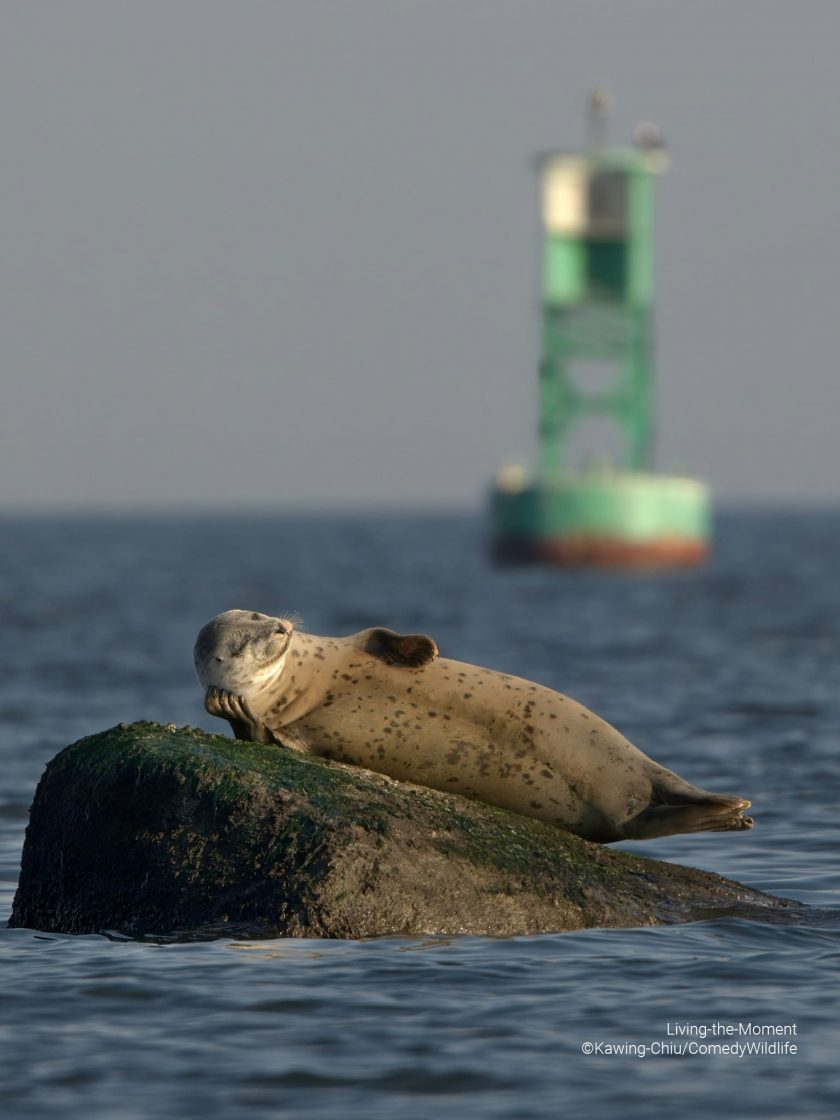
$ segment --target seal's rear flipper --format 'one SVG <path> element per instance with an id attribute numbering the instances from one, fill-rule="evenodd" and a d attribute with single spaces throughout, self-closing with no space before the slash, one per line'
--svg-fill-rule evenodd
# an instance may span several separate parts
<path id="1" fill-rule="evenodd" d="M 437 645 L 431 637 L 420 634 L 402 635 L 387 628 L 373 628 L 353 635 L 352 642 L 365 652 L 387 663 L 406 667 L 419 668 L 431 662 L 438 654 Z"/>
<path id="2" fill-rule="evenodd" d="M 733 831 L 751 829 L 754 824 L 753 819 L 744 815 L 743 810 L 750 807 L 751 802 L 731 795 L 707 794 L 707 799 L 681 805 L 653 805 L 639 814 L 621 828 L 621 839 L 649 839 L 677 834 L 704 831 Z"/>

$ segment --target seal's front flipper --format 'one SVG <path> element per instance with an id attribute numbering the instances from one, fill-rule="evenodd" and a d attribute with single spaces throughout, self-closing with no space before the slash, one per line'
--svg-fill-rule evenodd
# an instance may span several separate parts
<path id="1" fill-rule="evenodd" d="M 227 720 L 230 724 L 235 736 L 238 740 L 266 743 L 275 742 L 272 732 L 253 712 L 243 697 L 210 685 L 205 692 L 204 705 L 209 714 Z"/>
<path id="2" fill-rule="evenodd" d="M 273 743 L 297 750 L 306 750 L 306 745 L 303 739 L 292 732 L 281 731 L 276 732 L 267 727 L 254 713 L 243 697 L 234 694 L 210 685 L 205 692 L 204 705 L 209 714 L 228 720 L 237 740 L 269 744 Z"/>
<path id="3" fill-rule="evenodd" d="M 353 644 L 363 651 L 389 664 L 413 668 L 418 668 L 429 664 L 438 654 L 438 647 L 430 636 L 419 634 L 403 635 L 386 628 L 374 628 L 360 632 L 352 637 Z"/>
<path id="4" fill-rule="evenodd" d="M 754 824 L 753 818 L 744 816 L 744 809 L 749 808 L 751 803 L 743 799 L 724 795 L 709 795 L 709 800 L 680 805 L 654 805 L 640 813 L 621 828 L 621 839 L 649 839 L 678 834 L 705 831 L 733 831 L 751 829 Z"/>

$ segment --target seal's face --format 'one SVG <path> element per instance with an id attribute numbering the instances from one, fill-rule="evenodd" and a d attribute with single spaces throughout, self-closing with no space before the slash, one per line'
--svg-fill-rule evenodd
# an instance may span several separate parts
<path id="1" fill-rule="evenodd" d="M 250 611 L 231 610 L 218 615 L 199 631 L 194 650 L 194 660 L 199 681 L 205 689 L 211 686 L 240 695 L 257 690 L 277 677 L 282 670 L 293 631 L 293 624 L 289 621 Z"/>

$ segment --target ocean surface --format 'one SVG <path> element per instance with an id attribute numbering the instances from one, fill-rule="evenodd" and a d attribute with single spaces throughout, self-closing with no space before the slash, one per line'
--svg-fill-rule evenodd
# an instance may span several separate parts
<path id="1" fill-rule="evenodd" d="M 840 513 L 749 513 L 721 516 L 714 560 L 705 570 L 652 576 L 493 568 L 485 558 L 480 520 L 449 517 L 243 518 L 235 520 L 7 520 L 0 523 L 0 1068 L 0 1116 L 122 1119 L 231 1118 L 537 1120 L 571 1117 L 837 1117 L 840 1113 L 840 825 Z M 30 801 L 45 763 L 66 743 L 119 722 L 148 719 L 227 730 L 204 713 L 192 666 L 193 637 L 210 616 L 232 607 L 299 616 L 312 632 L 344 634 L 375 624 L 432 634 L 445 655 L 529 677 L 574 696 L 620 728 L 646 752 L 697 784 L 750 797 L 757 826 L 749 833 L 696 835 L 623 845 L 639 853 L 707 868 L 808 905 L 784 923 L 722 919 L 690 925 L 511 938 L 392 938 L 362 942 L 274 940 L 156 943 L 7 929 Z"/>

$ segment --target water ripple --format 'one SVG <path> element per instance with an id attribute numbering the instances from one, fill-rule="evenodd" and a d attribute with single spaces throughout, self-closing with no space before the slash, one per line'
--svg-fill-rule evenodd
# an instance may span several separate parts
<path id="1" fill-rule="evenodd" d="M 69 1115 L 125 1120 L 294 1118 L 548 1120 L 560 1115 L 664 1117 L 834 1117 L 840 1093 L 836 994 L 840 962 L 840 877 L 837 870 L 840 721 L 840 516 L 786 518 L 770 514 L 723 518 L 714 563 L 704 570 L 656 577 L 491 569 L 484 560 L 481 524 L 452 518 L 263 519 L 249 522 L 0 522 L 0 590 L 7 657 L 0 687 L 0 917 L 9 914 L 31 794 L 47 759 L 68 742 L 102 726 L 142 717 L 216 728 L 203 712 L 190 661 L 193 636 L 206 619 L 230 605 L 301 614 L 313 632 L 339 632 L 381 622 L 399 629 L 432 632 L 447 655 L 531 677 L 576 696 L 624 729 L 655 757 L 698 783 L 751 796 L 758 825 L 751 834 L 683 836 L 622 848 L 703 867 L 811 905 L 764 923 L 725 918 L 678 926 L 503 939 L 434 937 L 366 942 L 126 939 L 118 935 L 73 937 L 0 928 L 0 1052 L 15 1076 L 0 1081 L 0 1109 L 17 1120 Z M 667 1036 L 668 1024 L 796 1023 L 799 1054 L 774 1057 L 583 1055 L 586 1040 L 639 1045 Z"/>

